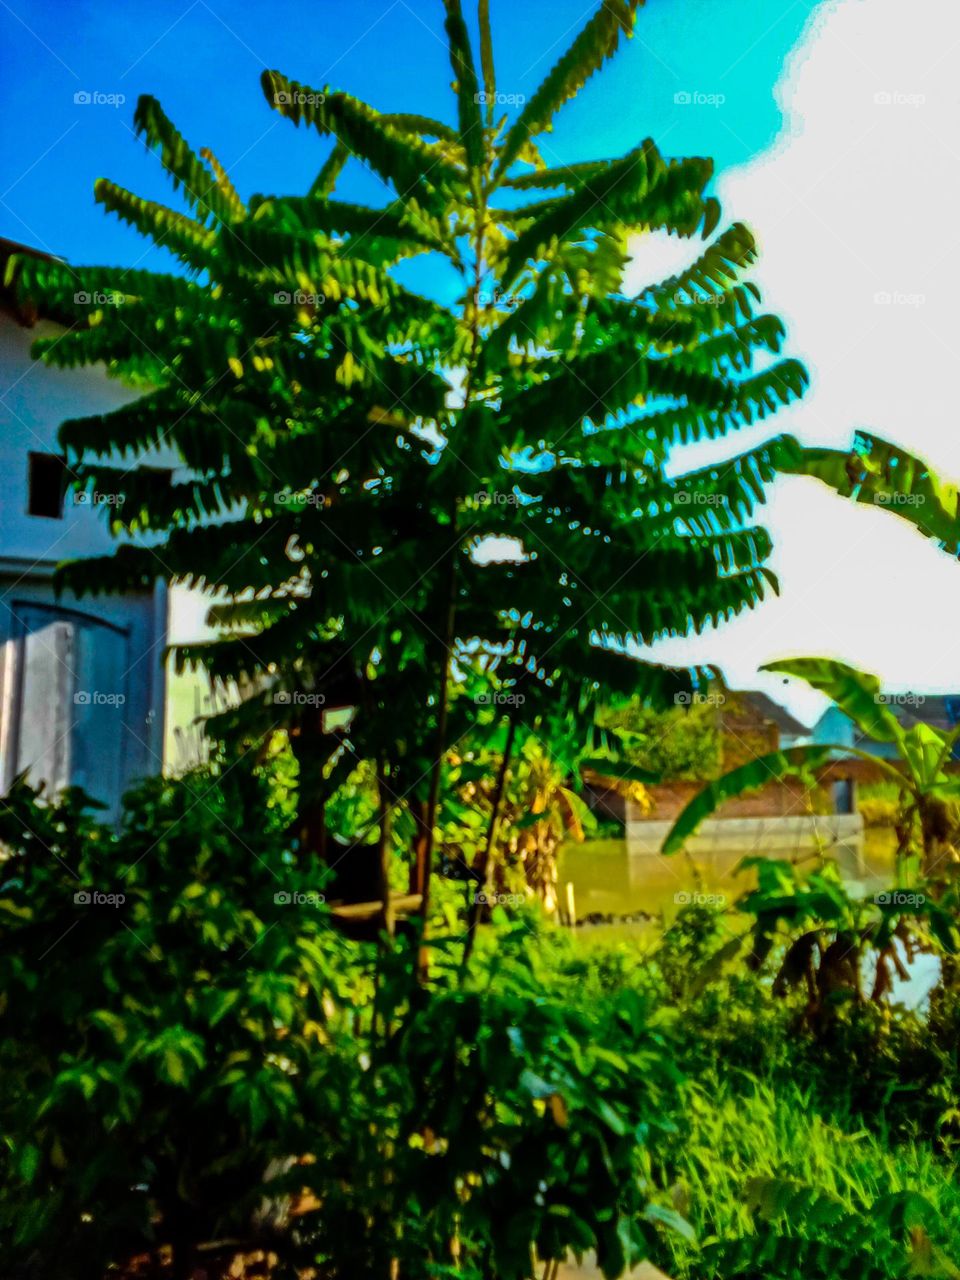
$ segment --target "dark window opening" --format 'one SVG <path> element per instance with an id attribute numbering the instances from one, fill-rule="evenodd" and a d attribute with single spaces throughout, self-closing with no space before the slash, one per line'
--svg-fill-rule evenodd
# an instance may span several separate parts
<path id="1" fill-rule="evenodd" d="M 27 510 L 29 515 L 57 519 L 63 517 L 63 505 L 66 482 L 65 459 L 60 455 L 32 452 L 28 456 L 28 503 Z"/>

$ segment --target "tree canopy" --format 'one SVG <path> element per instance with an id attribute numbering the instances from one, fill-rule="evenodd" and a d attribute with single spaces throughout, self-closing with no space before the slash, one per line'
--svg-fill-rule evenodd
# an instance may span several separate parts
<path id="1" fill-rule="evenodd" d="M 143 588 L 159 576 L 209 592 L 220 640 L 180 650 L 179 658 L 254 690 L 241 709 L 247 732 L 289 727 L 301 762 L 301 782 L 323 800 L 362 759 L 376 761 L 391 804 L 417 807 L 421 846 L 431 847 L 443 753 L 467 728 L 497 730 L 503 714 L 589 744 L 598 704 L 688 687 L 688 678 L 636 660 L 637 647 L 732 617 L 777 583 L 766 563 L 771 539 L 754 517 L 776 472 L 802 465 L 796 441 L 780 436 L 708 469 L 678 470 L 675 448 L 760 422 L 802 394 L 808 377 L 796 359 L 780 357 L 785 326 L 765 311 L 749 273 L 757 255 L 753 234 L 739 222 L 721 229 L 710 159 L 666 156 L 647 138 L 622 156 L 565 165 L 547 143 L 556 115 L 633 32 L 637 0 L 605 0 L 534 94 L 512 115 L 500 112 L 487 5 L 478 7 L 479 64 L 459 0 L 445 0 L 455 111 L 452 123 L 380 111 L 333 86 L 309 87 L 272 70 L 261 77 L 267 106 L 333 147 L 319 152 L 317 176 L 306 194 L 239 194 L 211 151 L 193 149 L 152 96 L 139 99 L 134 123 L 179 193 L 180 211 L 145 199 L 104 178 L 94 187 L 98 202 L 172 255 L 170 273 L 22 260 L 14 265 L 17 290 L 74 318 L 67 332 L 35 344 L 40 358 L 61 368 L 104 360 L 113 375 L 136 379 L 144 394 L 118 411 L 64 422 L 60 437 L 78 484 L 125 495 L 111 511 L 117 533 L 143 535 L 104 557 L 65 565 L 60 581 L 80 592 Z M 689 267 L 628 297 L 622 287 L 631 236 L 660 232 L 692 241 Z M 449 307 L 400 283 L 396 266 L 422 254 L 446 263 L 462 281 L 458 302 Z M 335 192 L 345 165 L 362 163 L 391 193 L 376 209 L 341 201 Z M 325 709 L 356 707 L 348 735 L 323 733 Z M 178 466 L 161 472 L 149 450 L 173 450 Z"/>

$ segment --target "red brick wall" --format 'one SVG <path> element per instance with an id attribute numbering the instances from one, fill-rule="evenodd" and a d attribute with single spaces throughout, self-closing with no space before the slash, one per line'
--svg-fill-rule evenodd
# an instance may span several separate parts
<path id="1" fill-rule="evenodd" d="M 772 781 L 757 792 L 731 800 L 722 805 L 714 816 L 718 818 L 736 818 L 796 816 L 812 812 L 824 812 L 824 797 L 809 796 L 803 784 L 796 780 Z M 675 819 L 689 801 L 702 789 L 702 784 L 695 782 L 674 782 L 654 785 L 647 788 L 652 804 L 651 812 L 641 815 L 634 811 L 632 816 L 661 821 Z"/>

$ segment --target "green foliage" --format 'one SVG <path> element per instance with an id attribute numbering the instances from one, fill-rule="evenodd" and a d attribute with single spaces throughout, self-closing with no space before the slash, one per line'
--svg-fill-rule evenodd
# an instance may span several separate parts
<path id="1" fill-rule="evenodd" d="M 893 1278 L 908 1275 L 955 1277 L 958 1236 L 955 1224 L 959 1204 L 950 1166 L 941 1165 L 921 1144 L 891 1149 L 883 1138 L 851 1130 L 817 1115 L 813 1098 L 785 1081 L 774 1087 L 753 1084 L 733 1093 L 717 1081 L 712 1089 L 698 1089 L 691 1095 L 687 1142 L 677 1150 L 678 1170 L 673 1194 L 697 1232 L 699 1244 L 693 1248 L 678 1236 L 670 1236 L 664 1264 L 678 1280 L 817 1280 Z"/>
<path id="2" fill-rule="evenodd" d="M 864 432 L 858 432 L 850 453 L 825 448 L 807 449 L 802 463 L 797 469 L 803 474 L 812 475 L 841 494 L 861 503 L 868 503 L 890 511 L 913 524 L 921 533 L 937 542 L 952 556 L 956 556 L 960 547 L 960 509 L 957 486 L 939 477 L 924 460 L 893 444 Z"/>
<path id="3" fill-rule="evenodd" d="M 180 783 L 150 782 L 128 799 L 120 833 L 95 823 L 72 792 L 53 808 L 38 804 L 23 786 L 11 793 L 1 815 L 0 903 L 0 1060 L 4 1081 L 0 1110 L 4 1193 L 0 1202 L 5 1272 L 22 1276 L 101 1277 L 107 1265 L 166 1242 L 185 1249 L 228 1237 L 253 1238 L 270 1162 L 301 1152 L 304 1128 L 317 1106 L 306 1085 L 321 1046 L 330 1042 L 340 1009 L 366 984 L 360 969 L 346 969 L 343 943 L 327 926 L 322 900 L 324 872 L 314 863 L 291 860 L 281 814 L 271 805 L 269 781 L 243 761 L 213 776 L 197 773 Z"/>
<path id="4" fill-rule="evenodd" d="M 864 735 L 882 742 L 897 742 L 901 735 L 899 723 L 882 696 L 880 681 L 874 676 L 832 659 L 800 658 L 769 664 L 764 670 L 803 680 L 813 688 L 829 697 L 843 712 L 853 720 Z"/>
<path id="5" fill-rule="evenodd" d="M 494 56 L 486 4 L 480 6 L 480 72 L 459 0 L 445 0 L 446 28 L 455 83 L 456 124 L 379 111 L 335 87 L 312 88 L 269 70 L 261 81 L 269 108 L 332 144 L 308 193 L 238 194 L 211 153 L 194 150 L 151 96 L 140 99 L 134 120 L 188 210 L 177 213 L 101 179 L 95 190 L 104 208 L 174 255 L 172 275 L 21 260 L 10 267 L 17 294 L 71 318 L 71 332 L 37 343 L 37 355 L 58 368 L 104 361 L 110 371 L 148 387 L 131 406 L 64 424 L 61 437 L 79 484 L 126 495 L 110 512 L 118 535 L 150 534 L 152 548 L 126 541 L 113 555 L 65 566 L 60 580 L 78 591 L 114 591 L 150 585 L 161 563 L 174 581 L 209 592 L 220 639 L 180 650 L 179 660 L 241 684 L 247 698 L 213 727 L 258 738 L 285 726 L 298 759 L 305 832 L 324 828 L 319 812 L 360 759 L 381 776 L 386 804 L 412 830 L 421 889 L 428 880 L 443 759 L 470 711 L 448 707 L 462 665 L 482 659 L 490 686 L 518 693 L 512 718 L 549 739 L 590 732 L 597 706 L 631 694 L 654 701 L 690 682 L 628 656 L 631 646 L 722 620 L 756 604 L 775 581 L 766 564 L 771 540 L 754 521 L 768 481 L 800 455 L 795 441 L 778 437 L 719 466 L 685 474 L 669 466 L 674 446 L 754 424 L 804 393 L 806 374 L 796 360 L 778 359 L 784 326 L 759 310 L 753 235 L 738 223 L 719 233 L 708 159 L 665 157 L 649 139 L 621 157 L 547 169 L 537 145 L 557 114 L 634 30 L 635 0 L 605 0 L 514 120 L 496 119 Z M 629 298 L 622 289 L 628 236 L 642 229 L 707 240 L 690 268 Z M 392 268 L 415 253 L 459 274 L 463 291 L 450 308 L 402 287 Z M 382 207 L 368 210 L 335 198 L 345 165 L 365 164 L 394 192 Z M 175 478 L 125 460 L 162 442 L 183 464 Z M 349 733 L 326 732 L 323 707 L 356 707 Z M 92 309 L 74 302 L 78 289 L 113 295 L 116 304 Z M 472 714 L 473 728 L 497 734 L 501 715 Z M 515 549 L 490 558 L 498 537 Z"/>
<path id="6" fill-rule="evenodd" d="M 856 798 L 857 808 L 863 817 L 865 827 L 893 827 L 899 812 L 900 788 L 891 782 L 858 784 Z"/>
<path id="7" fill-rule="evenodd" d="M 353 1096 L 330 1096 L 323 1150 L 334 1153 L 332 1164 L 316 1165 L 314 1189 L 327 1208 L 318 1218 L 316 1242 L 321 1259 L 336 1256 L 346 1275 L 380 1274 L 397 1257 L 400 1275 L 421 1275 L 422 1258 L 430 1258 L 436 1274 L 452 1274 L 520 1280 L 531 1275 L 531 1245 L 543 1260 L 596 1249 L 604 1274 L 611 1277 L 649 1253 L 655 1234 L 648 1207 L 649 1149 L 666 1122 L 680 1083 L 665 1045 L 666 1021 L 638 994 L 622 990 L 589 1008 L 548 991 L 550 942 L 545 957 L 525 924 L 499 935 L 496 956 L 479 984 L 440 986 L 426 1002 L 411 993 L 407 966 L 399 956 L 388 969 L 380 1007 L 386 1023 L 385 1038 L 373 1055 L 370 1083 Z"/>
<path id="8" fill-rule="evenodd" d="M 617 732 L 626 758 L 650 773 L 654 779 L 675 780 L 702 780 L 716 776 L 721 764 L 721 742 L 716 706 L 706 700 L 676 706 L 665 712 L 646 706 L 634 698 L 623 707 L 604 711 L 600 718 L 601 723 Z"/>
<path id="9" fill-rule="evenodd" d="M 407 938 L 382 951 L 346 943 L 328 924 L 320 864 L 292 851 L 270 773 L 243 760 L 178 782 L 153 781 L 128 797 L 119 832 L 97 825 L 75 793 L 49 808 L 20 786 L 0 817 L 4 855 L 0 901 L 0 1063 L 5 1081 L 0 1107 L 4 1273 L 30 1280 L 96 1280 L 173 1248 L 172 1275 L 188 1277 L 201 1265 L 226 1275 L 234 1256 L 266 1248 L 278 1257 L 277 1277 L 319 1264 L 323 1276 L 447 1274 L 526 1280 L 534 1251 L 542 1260 L 595 1249 L 609 1277 L 648 1253 L 663 1229 L 650 1198 L 652 1147 L 670 1123 L 681 1084 L 669 1045 L 670 1021 L 645 994 L 612 982 L 584 985 L 582 965 L 531 916 L 509 925 L 499 912 L 481 970 L 461 981 L 461 934 L 437 941 L 437 979 L 424 987 L 415 979 Z"/>

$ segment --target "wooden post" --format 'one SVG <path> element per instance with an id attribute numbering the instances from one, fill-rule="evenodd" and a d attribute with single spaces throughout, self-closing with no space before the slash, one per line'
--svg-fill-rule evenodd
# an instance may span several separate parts
<path id="1" fill-rule="evenodd" d="M 565 886 L 565 892 L 567 923 L 570 928 L 575 928 L 577 922 L 574 887 L 573 882 L 567 882 Z"/>

